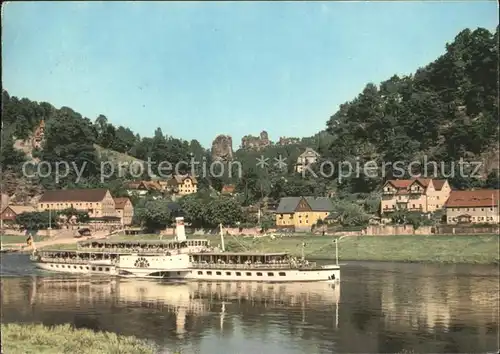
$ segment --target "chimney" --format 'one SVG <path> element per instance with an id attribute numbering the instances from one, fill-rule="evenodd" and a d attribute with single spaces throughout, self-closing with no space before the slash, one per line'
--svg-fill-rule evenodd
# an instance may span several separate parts
<path id="1" fill-rule="evenodd" d="M 176 238 L 178 242 L 186 241 L 185 229 L 184 224 L 184 218 L 182 217 L 176 217 Z"/>

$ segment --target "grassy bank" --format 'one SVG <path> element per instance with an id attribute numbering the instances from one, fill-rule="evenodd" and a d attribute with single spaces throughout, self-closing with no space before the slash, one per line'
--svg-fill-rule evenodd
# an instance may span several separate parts
<path id="1" fill-rule="evenodd" d="M 354 236 L 344 237 L 339 243 L 339 260 L 415 262 L 489 264 L 499 264 L 499 235 L 431 235 L 427 236 L 413 235 L 405 235 L 403 236 Z M 226 237 L 226 249 L 230 251 L 287 252 L 295 256 L 301 256 L 302 242 L 307 243 L 303 251 L 308 258 L 331 260 L 335 260 L 335 246 L 332 237 L 324 236 L 302 235 L 297 236 L 277 238 L 263 237 L 258 238 L 246 237 Z M 142 235 L 138 236 L 120 236 L 112 237 L 112 240 L 159 240 L 158 235 Z M 205 237 L 198 237 L 209 239 L 212 245 L 220 244 L 220 236 L 210 235 Z M 77 245 L 56 245 L 49 248 L 74 249 Z M 196 238 L 194 235 L 189 238 Z"/>
<path id="2" fill-rule="evenodd" d="M 65 353 L 82 354 L 113 353 L 120 354 L 124 353 L 137 354 L 152 354 L 156 352 L 156 348 L 146 342 L 133 337 L 119 336 L 113 333 L 101 332 L 96 332 L 86 329 L 74 329 L 68 325 L 49 327 L 38 324 L 1 324 L 1 330 L 3 353 L 14 354 L 41 353 Z"/>

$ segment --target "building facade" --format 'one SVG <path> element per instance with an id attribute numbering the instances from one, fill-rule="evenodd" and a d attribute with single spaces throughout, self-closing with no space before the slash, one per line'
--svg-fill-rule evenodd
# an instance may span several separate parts
<path id="1" fill-rule="evenodd" d="M 447 180 L 416 178 L 418 179 L 396 180 L 388 180 L 383 187 L 380 211 L 381 215 L 390 213 L 399 210 L 417 211 L 424 213 L 431 213 L 443 208 L 451 192 L 451 188 Z"/>
<path id="2" fill-rule="evenodd" d="M 90 218 L 97 218 L 116 217 L 115 202 L 108 189 L 72 189 L 70 190 L 58 190 L 48 191 L 43 194 L 38 203 L 38 209 L 42 211 L 45 210 L 61 210 L 73 208 L 81 211 L 88 212 Z"/>
<path id="3" fill-rule="evenodd" d="M 280 201 L 275 213 L 277 227 L 286 228 L 294 228 L 297 230 L 310 230 L 312 226 L 316 224 L 319 219 L 323 220 L 330 214 L 333 209 L 333 204 L 329 198 L 323 197 L 283 197 Z"/>
<path id="4" fill-rule="evenodd" d="M 499 201 L 500 197 L 499 190 L 484 189 L 480 190 L 452 191 L 449 198 L 446 203 L 446 219 L 448 224 L 469 224 L 480 223 L 497 224 L 500 222 L 499 215 Z"/>
<path id="5" fill-rule="evenodd" d="M 184 175 L 174 175 L 168 182 L 169 189 L 175 194 L 181 196 L 197 193 L 197 181 L 194 176 Z"/>
<path id="6" fill-rule="evenodd" d="M 115 204 L 115 208 L 117 216 L 120 217 L 120 221 L 122 225 L 131 225 L 132 223 L 133 218 L 134 214 L 134 209 L 132 203 L 129 198 L 114 198 Z"/>
<path id="7" fill-rule="evenodd" d="M 297 162 L 295 168 L 295 169 L 297 173 L 301 173 L 305 170 L 307 166 L 311 164 L 316 163 L 320 156 L 316 151 L 311 148 L 307 147 L 303 153 L 297 158 Z"/>
<path id="8" fill-rule="evenodd" d="M 17 216 L 23 213 L 37 212 L 37 209 L 32 206 L 9 205 L 9 206 L 4 207 L 0 214 L 0 219 L 4 222 L 15 223 L 15 220 Z"/>

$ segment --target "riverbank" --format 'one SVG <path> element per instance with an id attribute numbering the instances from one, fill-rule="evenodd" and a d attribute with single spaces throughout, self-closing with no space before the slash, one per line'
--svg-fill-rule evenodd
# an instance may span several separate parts
<path id="1" fill-rule="evenodd" d="M 134 337 L 120 336 L 113 333 L 105 332 L 96 332 L 86 329 L 75 329 L 68 325 L 63 325 L 52 327 L 44 326 L 40 324 L 1 324 L 2 338 L 2 353 L 14 354 L 43 353 L 79 353 L 83 354 L 106 353 L 110 353 L 151 354 L 156 353 L 156 348 L 145 341 L 140 340 Z"/>
<path id="2" fill-rule="evenodd" d="M 435 235 L 424 236 L 410 235 L 402 235 L 400 236 L 350 236 L 340 239 L 338 247 L 340 261 L 381 261 L 404 262 L 449 263 L 490 264 L 499 264 L 499 235 L 477 235 L 457 236 Z M 264 252 L 287 252 L 295 256 L 300 256 L 302 251 L 302 243 L 305 243 L 304 250 L 305 256 L 311 259 L 335 260 L 335 245 L 332 238 L 319 236 L 303 237 L 264 238 L 235 240 L 228 240 L 228 249 L 239 250 L 245 249 Z"/>
<path id="3" fill-rule="evenodd" d="M 350 236 L 342 238 L 339 242 L 339 261 L 379 261 L 437 263 L 492 264 L 500 264 L 499 243 L 500 237 L 496 235 L 403 235 L 399 236 Z M 302 245 L 305 242 L 304 253 L 308 259 L 335 260 L 335 245 L 331 236 L 299 235 L 287 237 L 226 237 L 226 250 L 235 252 L 242 251 L 271 252 L 287 252 L 294 256 L 301 257 Z M 112 240 L 159 240 L 159 235 L 139 235 L 135 236 L 115 236 L 108 238 Z M 189 238 L 202 238 L 207 239 L 215 246 L 220 244 L 220 237 L 216 235 L 208 235 L 206 236 L 189 236 Z M 51 245 L 50 249 L 76 249 L 76 245 Z M 163 240 L 170 239 L 163 236 Z"/>

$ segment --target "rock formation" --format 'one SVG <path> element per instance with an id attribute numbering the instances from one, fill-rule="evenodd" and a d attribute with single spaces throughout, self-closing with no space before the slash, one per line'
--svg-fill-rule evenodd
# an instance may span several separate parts
<path id="1" fill-rule="evenodd" d="M 242 149 L 253 150 L 259 150 L 268 146 L 272 144 L 268 137 L 268 133 L 266 131 L 262 131 L 258 137 L 250 135 L 247 135 L 243 137 L 241 143 L 241 147 Z"/>
<path id="2" fill-rule="evenodd" d="M 233 158 L 232 137 L 228 135 L 218 135 L 214 140 L 212 144 L 211 153 L 213 160 L 231 161 Z"/>

